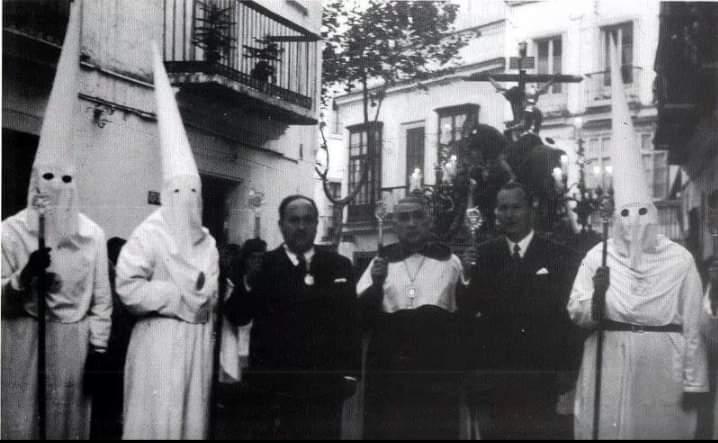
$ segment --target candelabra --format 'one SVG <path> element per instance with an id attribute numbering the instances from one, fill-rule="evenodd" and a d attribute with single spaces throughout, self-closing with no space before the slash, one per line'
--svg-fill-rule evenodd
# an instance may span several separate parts
<path id="1" fill-rule="evenodd" d="M 582 233 L 592 232 L 591 219 L 591 215 L 598 210 L 605 203 L 606 199 L 612 199 L 613 195 L 613 189 L 609 185 L 607 191 L 600 185 L 593 189 L 589 188 L 586 182 L 586 175 L 585 168 L 588 162 L 585 157 L 584 141 L 580 133 L 582 122 L 581 117 L 576 117 L 575 122 L 577 148 L 576 150 L 577 158 L 576 163 L 579 175 L 578 182 L 570 186 L 566 186 L 567 180 L 567 175 L 563 176 L 564 184 L 564 193 L 568 194 L 568 192 L 574 185 L 579 193 L 573 192 L 572 195 L 563 197 L 568 201 L 575 203 L 575 207 L 572 209 L 576 214 Z"/>
<path id="2" fill-rule="evenodd" d="M 457 233 L 464 225 L 464 217 L 466 209 L 472 209 L 468 171 L 468 166 L 459 162 L 456 154 L 450 154 L 445 159 L 439 158 L 439 162 L 434 166 L 435 181 L 433 185 L 422 185 L 422 175 L 420 169 L 415 169 L 409 178 L 409 193 L 422 196 L 427 203 L 433 220 L 433 231 L 440 238 L 444 240 L 452 240 Z"/>

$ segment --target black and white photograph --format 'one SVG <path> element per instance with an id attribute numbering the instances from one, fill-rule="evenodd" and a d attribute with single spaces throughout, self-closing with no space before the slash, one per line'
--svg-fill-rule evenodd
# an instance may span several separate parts
<path id="1" fill-rule="evenodd" d="M 377 440 L 718 440 L 718 1 L 598 0 L 2 0 L 2 133 L 0 345 L 0 438 L 26 440 Z"/>

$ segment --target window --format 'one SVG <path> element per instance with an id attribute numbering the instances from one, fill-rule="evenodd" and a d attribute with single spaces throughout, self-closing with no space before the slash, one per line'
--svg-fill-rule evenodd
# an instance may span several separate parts
<path id="1" fill-rule="evenodd" d="M 610 143 L 610 136 L 591 137 L 588 142 L 588 151 L 586 155 L 586 164 L 585 175 L 587 186 L 591 188 L 601 187 L 602 189 L 606 189 L 612 185 L 612 169 L 609 155 Z"/>
<path id="2" fill-rule="evenodd" d="M 439 135 L 438 139 L 439 159 L 442 162 L 448 159 L 447 154 L 454 146 L 457 141 L 461 140 L 464 135 L 464 129 L 471 127 L 478 122 L 479 105 L 473 104 L 465 104 L 449 107 L 436 109 L 438 116 L 438 131 Z"/>
<path id="3" fill-rule="evenodd" d="M 562 67 L 562 44 L 561 37 L 553 37 L 545 39 L 535 41 L 536 46 L 537 60 L 537 74 L 560 74 Z M 551 88 L 551 93 L 562 93 L 562 84 L 556 82 Z"/>
<path id="4" fill-rule="evenodd" d="M 600 157 L 596 158 L 588 159 L 586 166 L 586 183 L 588 187 L 593 189 L 600 187 L 605 190 L 612 186 L 613 182 L 612 177 L 613 172 L 610 157 Z"/>
<path id="5" fill-rule="evenodd" d="M 341 183 L 339 182 L 331 181 L 333 182 L 329 182 L 329 189 L 331 197 L 335 199 L 340 199 Z"/>
<path id="6" fill-rule="evenodd" d="M 599 139 L 597 138 L 590 138 L 588 142 L 588 146 L 587 157 L 597 157 L 599 154 Z"/>
<path id="7" fill-rule="evenodd" d="M 368 128 L 373 128 L 373 132 L 367 131 L 367 127 L 363 125 L 358 125 L 348 128 L 350 132 L 349 139 L 349 193 L 359 185 L 363 171 L 361 167 L 363 163 L 369 166 L 367 184 L 363 186 L 349 206 L 348 211 L 348 221 L 373 220 L 374 206 L 381 193 L 381 163 L 382 141 L 382 123 L 370 124 Z M 370 152 L 367 137 L 369 133 L 374 133 L 374 145 Z"/>
<path id="8" fill-rule="evenodd" d="M 643 151 L 642 157 L 649 186 L 651 188 L 653 198 L 658 199 L 663 199 L 667 197 L 669 182 L 669 173 L 667 159 L 667 151 Z"/>
<path id="9" fill-rule="evenodd" d="M 409 185 L 409 177 L 417 167 L 422 173 L 422 177 L 424 177 L 424 144 L 425 134 L 424 127 L 419 127 L 415 128 L 406 129 L 406 184 Z"/>
<path id="10" fill-rule="evenodd" d="M 606 27 L 602 29 L 602 37 L 604 49 L 603 56 L 603 66 L 606 73 L 604 76 L 604 85 L 609 87 L 610 83 L 610 52 L 611 36 L 613 36 L 617 44 L 621 60 L 620 61 L 621 71 L 624 83 L 629 84 L 633 82 L 633 23 L 629 22 L 625 23 Z"/>

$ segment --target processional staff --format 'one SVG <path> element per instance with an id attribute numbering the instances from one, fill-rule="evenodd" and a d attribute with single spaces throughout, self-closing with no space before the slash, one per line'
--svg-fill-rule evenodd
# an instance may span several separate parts
<path id="1" fill-rule="evenodd" d="M 37 280 L 37 305 L 38 327 L 38 366 L 37 370 L 38 386 L 37 394 L 38 400 L 38 414 L 39 440 L 46 440 L 47 435 L 46 394 L 46 307 L 47 277 L 46 270 L 43 269 Z M 38 250 L 42 251 L 46 249 L 45 231 L 45 212 L 50 200 L 45 194 L 38 193 L 33 198 L 31 203 L 33 208 L 38 213 Z"/>
<path id="2" fill-rule="evenodd" d="M 602 374 L 603 344 L 603 323 L 605 316 L 605 304 L 607 288 L 602 287 L 594 290 L 592 305 L 592 320 L 597 322 L 596 369 L 595 373 L 594 400 L 594 409 L 592 435 L 593 440 L 598 440 L 599 434 Z M 613 204 L 611 192 L 608 192 L 602 196 L 599 210 L 601 215 L 602 229 L 602 267 L 607 269 L 607 248 L 609 223 L 613 212 Z"/>

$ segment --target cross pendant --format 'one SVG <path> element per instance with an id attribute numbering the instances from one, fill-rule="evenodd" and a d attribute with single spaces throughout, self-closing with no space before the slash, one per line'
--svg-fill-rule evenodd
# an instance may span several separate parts
<path id="1" fill-rule="evenodd" d="M 410 286 L 407 291 L 410 304 L 410 308 L 414 306 L 414 299 L 416 296 L 416 289 L 414 286 Z"/>

